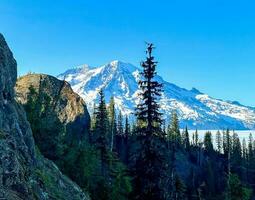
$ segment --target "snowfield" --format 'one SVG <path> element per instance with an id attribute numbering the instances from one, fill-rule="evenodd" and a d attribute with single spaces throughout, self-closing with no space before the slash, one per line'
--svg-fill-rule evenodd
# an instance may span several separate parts
<path id="1" fill-rule="evenodd" d="M 164 113 L 167 120 L 173 110 L 177 110 L 180 120 L 181 127 L 188 126 L 189 129 L 207 129 L 220 130 L 228 128 L 235 130 L 242 130 L 255 129 L 255 108 L 242 105 L 237 102 L 225 101 L 213 98 L 206 94 L 205 94 L 194 88 L 189 90 L 179 87 L 177 85 L 164 81 L 162 77 L 156 75 L 156 79 L 160 82 L 164 84 L 164 91 L 160 103 L 162 112 Z M 94 105 L 97 101 L 99 89 L 104 89 L 106 100 L 108 103 L 112 95 L 114 96 L 117 108 L 125 115 L 131 115 L 134 113 L 134 109 L 139 100 L 139 90 L 137 82 L 140 77 L 140 69 L 131 64 L 118 61 L 112 61 L 111 63 L 96 67 L 91 67 L 87 65 L 83 65 L 66 71 L 58 76 L 59 79 L 69 82 L 74 91 L 80 95 L 85 101 L 91 114 Z"/>

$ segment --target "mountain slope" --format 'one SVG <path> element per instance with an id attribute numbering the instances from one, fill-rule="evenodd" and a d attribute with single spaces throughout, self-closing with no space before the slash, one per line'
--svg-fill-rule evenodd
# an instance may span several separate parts
<path id="1" fill-rule="evenodd" d="M 164 84 L 164 92 L 160 101 L 162 112 L 167 116 L 169 116 L 173 110 L 177 110 L 181 121 L 182 127 L 186 125 L 190 128 L 207 129 L 222 129 L 226 128 L 237 129 L 255 129 L 255 108 L 244 106 L 236 102 L 226 101 L 215 99 L 206 94 L 202 93 L 196 89 L 188 90 L 177 86 L 171 83 L 164 81 L 162 77 L 156 75 L 156 79 Z M 117 107 L 120 110 L 125 114 L 132 114 L 136 104 L 139 100 L 138 96 L 139 90 L 137 82 L 140 76 L 140 69 L 130 64 L 118 61 L 114 61 L 100 67 L 92 67 L 85 65 L 68 70 L 57 77 L 60 79 L 64 79 L 70 83 L 74 91 L 80 95 L 84 99 L 88 106 L 89 111 L 91 112 L 98 96 L 98 91 L 103 88 L 105 92 L 106 100 L 108 103 L 111 96 L 114 96 Z"/>

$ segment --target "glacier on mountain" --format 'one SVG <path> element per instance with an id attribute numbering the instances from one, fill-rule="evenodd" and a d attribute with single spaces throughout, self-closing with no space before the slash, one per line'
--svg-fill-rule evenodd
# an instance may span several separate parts
<path id="1" fill-rule="evenodd" d="M 194 88 L 188 90 L 166 81 L 161 77 L 157 75 L 156 79 L 164 85 L 164 91 L 160 100 L 161 110 L 167 121 L 173 110 L 177 110 L 180 120 L 181 127 L 187 126 L 191 129 L 226 129 L 226 128 L 239 130 L 248 129 L 255 129 L 255 108 L 242 105 L 237 102 L 225 101 L 213 98 L 206 94 L 205 94 Z M 69 82 L 74 91 L 80 95 L 86 101 L 90 113 L 92 113 L 94 105 L 97 102 L 99 89 L 103 89 L 105 94 L 106 102 L 108 102 L 113 95 L 117 109 L 126 115 L 134 115 L 135 107 L 139 100 L 138 93 L 139 95 L 138 81 L 140 77 L 140 68 L 134 66 L 134 65 L 116 60 L 99 67 L 91 67 L 87 65 L 83 65 L 66 71 L 58 76 L 59 79 L 64 79 Z"/>

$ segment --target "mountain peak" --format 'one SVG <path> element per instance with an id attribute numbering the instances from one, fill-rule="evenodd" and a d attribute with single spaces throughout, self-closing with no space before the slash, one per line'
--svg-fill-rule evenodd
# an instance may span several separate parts
<path id="1" fill-rule="evenodd" d="M 125 63 L 119 60 L 114 60 L 110 62 L 110 65 L 115 66 L 117 66 L 122 64 Z"/>
<path id="2" fill-rule="evenodd" d="M 89 69 L 91 67 L 87 64 L 83 64 L 78 66 L 74 67 L 77 69 Z"/>
<path id="3" fill-rule="evenodd" d="M 162 77 L 158 76 L 155 78 L 164 84 L 164 91 L 160 102 L 161 108 L 161 112 L 165 114 L 165 117 L 170 117 L 172 110 L 178 110 L 178 113 L 182 127 L 187 126 L 192 129 L 220 129 L 224 128 L 237 129 L 255 129 L 255 110 L 247 106 L 242 106 L 229 102 L 213 98 L 206 94 L 200 92 L 198 89 L 194 88 L 187 90 L 171 83 L 164 81 Z M 106 102 L 109 103 L 110 98 L 114 96 L 116 107 L 119 110 L 124 114 L 128 114 L 133 113 L 137 103 L 139 102 L 139 89 L 138 84 L 140 68 L 128 63 L 123 62 L 119 60 L 114 60 L 102 66 L 74 72 L 70 71 L 70 73 L 66 72 L 66 79 L 70 84 L 75 92 L 79 94 L 85 101 L 90 112 L 92 112 L 94 103 L 97 103 L 99 90 L 104 88 Z M 61 75 L 57 78 L 64 79 Z"/>
<path id="4" fill-rule="evenodd" d="M 127 73 L 129 73 L 137 70 L 138 68 L 133 65 L 129 63 L 118 60 L 114 60 L 110 62 L 109 63 L 104 65 L 105 67 L 115 71 Z"/>

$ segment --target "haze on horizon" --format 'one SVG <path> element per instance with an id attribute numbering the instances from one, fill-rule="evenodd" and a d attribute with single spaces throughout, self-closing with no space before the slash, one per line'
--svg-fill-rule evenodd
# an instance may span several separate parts
<path id="1" fill-rule="evenodd" d="M 0 4 L 0 21 L 1 27 L 0 32 L 4 34 L 18 62 L 19 74 L 24 74 L 29 71 L 57 75 L 74 66 L 87 63 L 92 66 L 100 66 L 114 60 L 118 60 L 131 63 L 137 66 L 144 57 L 145 41 L 153 42 L 156 46 L 156 58 L 159 62 L 158 73 L 166 80 L 188 89 L 194 87 L 214 97 L 226 100 L 235 100 L 246 105 L 255 106 L 254 82 L 255 78 L 255 23 L 254 2 L 244 1 L 240 2 L 227 0 L 223 2 L 219 0 L 205 2 L 201 0 L 191 2 L 187 0 L 179 1 L 161 1 L 143 0 L 138 2 L 133 0 L 123 3 L 112 0 L 105 2 L 86 1 L 78 0 L 74 3 L 66 0 L 60 1 L 33 1 L 3 0 Z"/>

